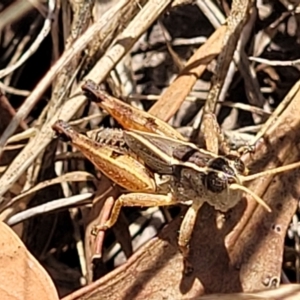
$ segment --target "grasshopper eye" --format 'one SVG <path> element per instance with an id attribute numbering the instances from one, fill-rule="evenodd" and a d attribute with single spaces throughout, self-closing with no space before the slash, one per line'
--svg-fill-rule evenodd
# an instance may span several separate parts
<path id="1" fill-rule="evenodd" d="M 216 172 L 212 171 L 213 172 L 209 172 L 205 177 L 204 175 L 204 184 L 206 188 L 212 192 L 217 193 L 221 193 L 227 186 L 227 179 L 224 173 L 220 172 Z"/>
<path id="2" fill-rule="evenodd" d="M 229 165 L 229 161 L 227 159 L 220 157 L 217 158 L 212 160 L 209 164 L 209 169 L 212 169 L 204 176 L 203 180 L 205 185 L 207 189 L 215 193 L 221 193 L 224 189 L 228 188 L 228 185 L 233 183 L 236 182 L 235 179 L 235 170 Z"/>
<path id="3" fill-rule="evenodd" d="M 228 160 L 222 157 L 219 157 L 214 159 L 208 164 L 208 166 L 211 170 L 212 169 L 224 172 L 225 173 L 229 176 L 235 176 L 235 174 L 236 174 L 234 170 L 229 164 Z"/>

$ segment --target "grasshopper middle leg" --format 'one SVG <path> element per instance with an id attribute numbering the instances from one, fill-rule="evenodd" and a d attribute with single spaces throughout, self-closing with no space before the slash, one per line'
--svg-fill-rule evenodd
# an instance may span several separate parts
<path id="1" fill-rule="evenodd" d="M 168 206 L 178 204 L 178 201 L 171 194 L 163 195 L 152 194 L 144 193 L 131 193 L 120 196 L 116 201 L 113 207 L 110 218 L 103 224 L 98 225 L 93 228 L 92 234 L 96 235 L 100 231 L 106 230 L 112 227 L 116 222 L 118 218 L 120 211 L 123 206 L 140 206 L 144 207 L 163 206 Z M 192 269 L 191 265 L 187 260 L 189 253 L 189 242 L 191 238 L 198 211 L 202 205 L 202 203 L 194 203 L 189 208 L 183 219 L 182 223 L 180 227 L 178 242 L 179 248 L 183 255 L 185 266 L 185 273 L 189 273 Z"/>

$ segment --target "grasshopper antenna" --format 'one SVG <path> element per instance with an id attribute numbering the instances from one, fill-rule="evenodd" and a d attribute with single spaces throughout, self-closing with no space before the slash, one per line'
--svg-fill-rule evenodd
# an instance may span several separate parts
<path id="1" fill-rule="evenodd" d="M 288 165 L 279 167 L 272 169 L 260 172 L 255 174 L 244 176 L 239 176 L 239 179 L 243 182 L 251 181 L 260 177 L 271 175 L 275 175 L 287 171 L 298 168 L 300 167 L 300 162 L 296 162 Z"/>
<path id="2" fill-rule="evenodd" d="M 271 208 L 258 196 L 256 194 L 246 187 L 242 185 L 235 183 L 232 184 L 228 187 L 233 190 L 240 190 L 248 194 L 259 204 L 263 207 L 269 212 L 271 212 Z"/>

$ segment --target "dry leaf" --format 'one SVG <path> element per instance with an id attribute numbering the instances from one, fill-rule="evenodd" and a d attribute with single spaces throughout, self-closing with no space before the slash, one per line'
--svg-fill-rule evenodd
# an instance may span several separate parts
<path id="1" fill-rule="evenodd" d="M 52 300 L 59 299 L 54 284 L 44 269 L 38 262 L 29 252 L 21 241 L 13 231 L 4 223 L 0 221 L 0 234 L 1 238 L 0 257 L 0 272 L 1 276 L 0 287 L 0 299 L 12 300 L 16 300 L 27 299 L 25 300 L 35 299 Z"/>

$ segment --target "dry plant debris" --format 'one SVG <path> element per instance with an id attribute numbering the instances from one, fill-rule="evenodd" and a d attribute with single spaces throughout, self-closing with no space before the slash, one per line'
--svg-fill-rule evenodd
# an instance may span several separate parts
<path id="1" fill-rule="evenodd" d="M 94 139 L 102 128 L 121 128 L 114 119 L 83 95 L 80 87 L 88 79 L 97 82 L 110 94 L 139 109 L 147 111 L 175 128 L 185 139 L 215 152 L 214 145 L 226 148 L 224 140 L 213 140 L 211 114 L 215 115 L 231 147 L 235 149 L 248 145 L 250 152 L 242 157 L 252 174 L 291 163 L 300 161 L 299 126 L 300 105 L 299 58 L 299 1 L 264 1 L 244 0 L 222 1 L 157 1 L 151 0 L 89 1 L 6 1 L 0 3 L 1 56 L 0 61 L 0 151 L 1 277 L 7 279 L 1 284 L 0 299 L 35 299 L 86 299 L 233 299 L 298 299 L 300 291 L 299 170 L 295 169 L 278 175 L 258 178 L 246 186 L 271 207 L 272 213 L 266 212 L 246 195 L 235 207 L 222 215 L 207 204 L 202 207 L 195 223 L 189 254 L 194 270 L 188 277 L 183 272 L 182 256 L 177 247 L 178 232 L 186 207 L 180 205 L 169 208 L 124 208 L 116 224 L 105 233 L 101 232 L 95 237 L 91 235 L 92 228 L 108 219 L 115 200 L 126 191 L 108 179 L 69 144 L 58 141 L 51 127 L 60 118 Z M 12 278 L 18 281 L 18 287 L 27 287 L 23 290 L 11 285 Z"/>
<path id="2" fill-rule="evenodd" d="M 52 300 L 59 299 L 56 289 L 52 280 L 45 270 L 27 249 L 16 234 L 5 224 L 1 221 L 0 225 L 1 239 L 0 262 L 1 260 L 0 271 L 1 275 L 0 292 L 2 299 L 39 299 Z"/>

